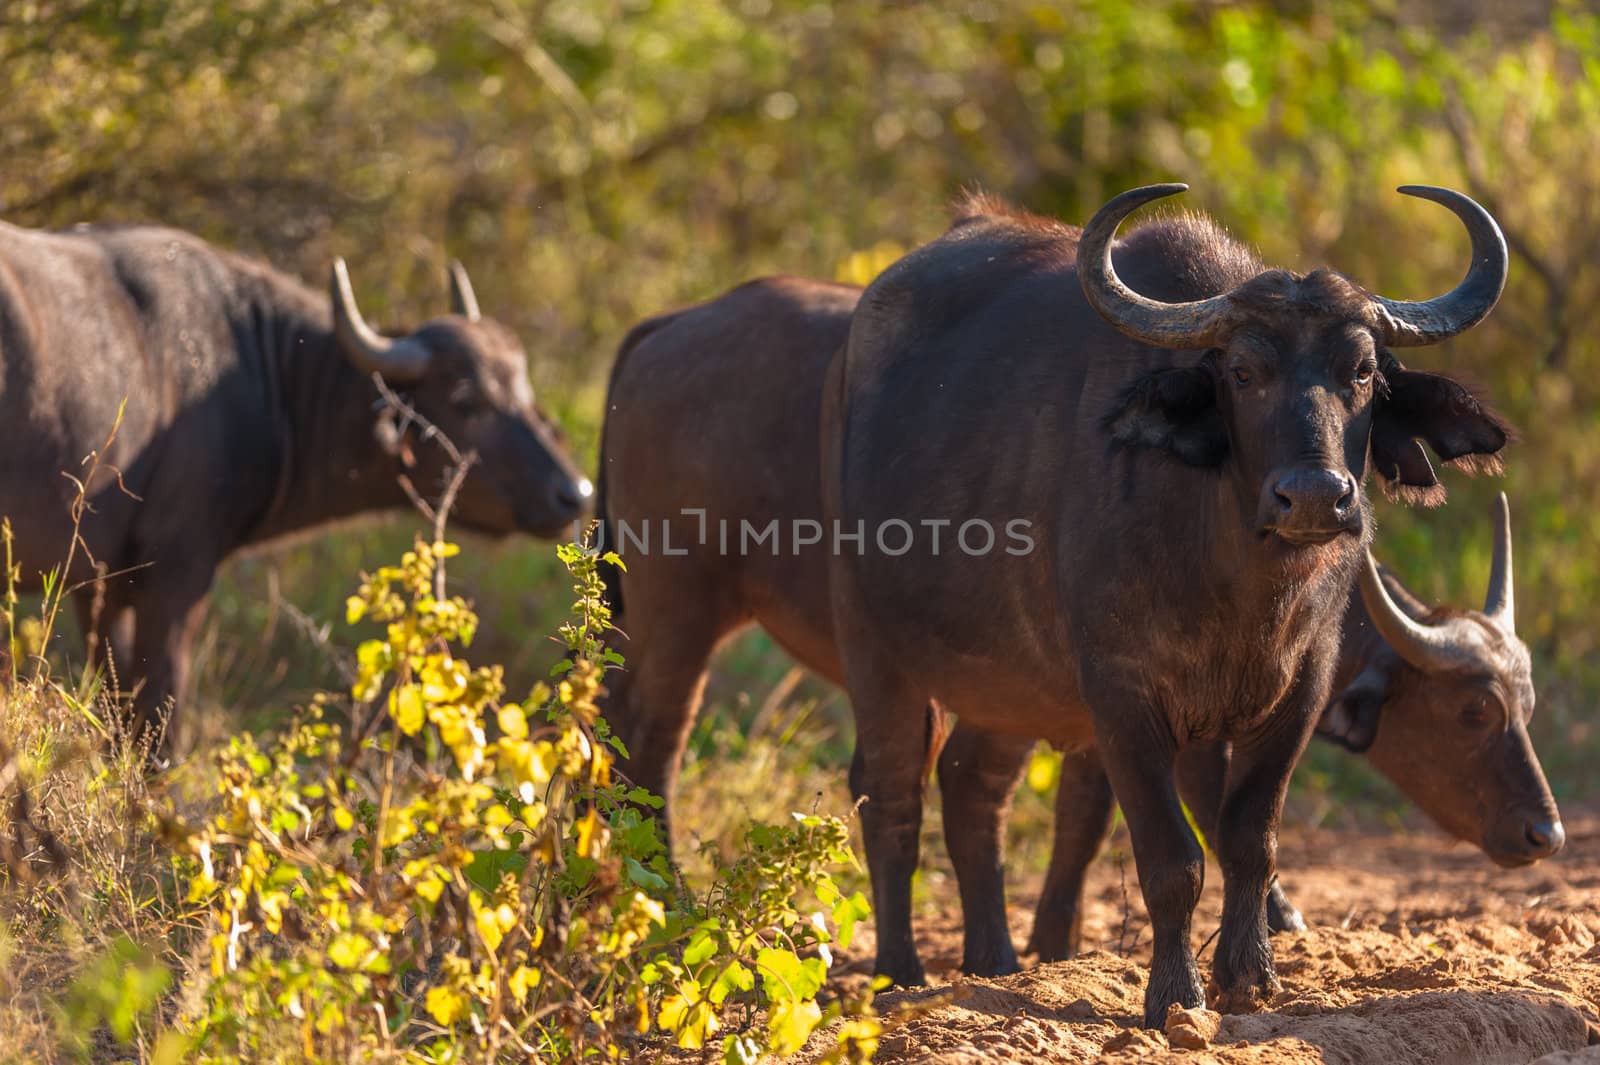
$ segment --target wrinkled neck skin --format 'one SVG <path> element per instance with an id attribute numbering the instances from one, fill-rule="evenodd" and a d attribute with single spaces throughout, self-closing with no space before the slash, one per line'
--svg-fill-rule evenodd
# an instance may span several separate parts
<path id="1" fill-rule="evenodd" d="M 364 513 L 403 507 L 409 501 L 396 481 L 397 462 L 380 447 L 374 435 L 374 408 L 379 396 L 372 382 L 346 359 L 335 336 L 327 309 L 313 302 L 284 300 L 256 309 L 251 321 L 262 356 L 263 395 L 267 397 L 278 439 L 279 471 L 273 500 L 250 533 L 246 546 L 259 545 Z"/>
<path id="2" fill-rule="evenodd" d="M 1138 552 L 1139 569 L 1149 576 L 1125 589 L 1106 589 L 1079 602 L 1087 608 L 1075 625 L 1081 663 L 1104 678 L 1119 676 L 1166 710 L 1173 740 L 1179 747 L 1196 742 L 1247 740 L 1272 724 L 1274 712 L 1294 701 L 1296 710 L 1320 713 L 1338 652 L 1338 630 L 1363 544 L 1351 535 L 1314 549 L 1298 549 L 1258 535 L 1251 510 L 1242 510 L 1240 480 L 1232 470 L 1203 472 L 1171 465 L 1161 479 L 1169 513 L 1193 515 L 1181 526 L 1169 521 L 1152 522 L 1116 549 L 1123 556 Z M 1161 462 L 1156 456 L 1138 456 L 1137 462 Z M 1314 709 L 1299 705 L 1314 696 Z"/>

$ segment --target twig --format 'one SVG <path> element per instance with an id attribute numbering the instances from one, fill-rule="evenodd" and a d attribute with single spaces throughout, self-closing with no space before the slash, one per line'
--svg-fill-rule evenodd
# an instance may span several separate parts
<path id="1" fill-rule="evenodd" d="M 347 685 L 353 685 L 357 677 L 357 672 L 348 661 L 331 642 L 327 626 L 318 624 L 316 620 L 282 597 L 275 581 L 269 585 L 269 600 L 275 609 L 281 609 L 292 624 L 340 675 Z"/>
<path id="2" fill-rule="evenodd" d="M 475 452 L 462 452 L 447 435 L 389 387 L 380 374 L 375 372 L 371 376 L 383 403 L 400 415 L 399 433 L 403 434 L 412 424 L 421 430 L 421 441 L 435 441 L 444 451 L 450 462 L 450 474 L 437 506 L 430 506 L 405 474 L 400 474 L 397 479 L 410 500 L 432 525 L 434 543 L 443 542 L 447 522 L 461 486 L 477 457 Z M 445 593 L 445 560 L 436 557 L 434 577 L 436 597 L 442 599 Z"/>

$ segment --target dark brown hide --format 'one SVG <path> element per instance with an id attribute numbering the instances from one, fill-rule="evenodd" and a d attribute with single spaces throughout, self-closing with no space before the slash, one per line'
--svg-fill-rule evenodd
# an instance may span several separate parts
<path id="1" fill-rule="evenodd" d="M 922 750 L 907 748 L 931 701 L 1001 745 L 1042 736 L 1068 752 L 1094 746 L 1127 819 L 1155 942 L 1145 1022 L 1159 1026 L 1169 1005 L 1206 1002 L 1188 933 L 1205 866 L 1174 785 L 1178 751 L 1200 744 L 1232 743 L 1232 762 L 1212 844 L 1224 872 L 1224 914 L 1211 979 L 1213 1008 L 1247 1010 L 1276 990 L 1265 914 L 1279 817 L 1289 774 L 1327 700 L 1338 655 L 1338 628 L 1368 532 L 1363 491 L 1375 414 L 1385 409 L 1387 385 L 1405 379 L 1360 288 L 1335 274 L 1268 271 L 1211 225 L 1187 217 L 1143 225 L 1114 247 L 1115 274 L 1149 306 L 1200 301 L 1213 309 L 1201 351 L 1148 346 L 1090 306 L 1080 281 L 1079 231 L 995 215 L 966 222 L 890 267 L 865 291 L 823 389 L 823 522 L 875 530 L 891 522 L 1028 523 L 1035 549 L 934 553 L 926 537 L 904 554 L 881 549 L 875 537 L 829 558 L 835 632 L 858 729 L 852 785 L 859 796 L 878 925 L 877 970 L 902 984 L 923 980 L 911 930 L 910 887 L 917 860 Z M 1407 431 L 1442 453 L 1462 439 L 1491 454 L 1505 438 L 1488 412 L 1407 408 Z M 1083 233 L 1084 249 L 1095 249 L 1120 215 L 1108 206 Z M 978 748 L 966 756 L 984 767 L 995 761 Z M 1209 379 L 1213 414 L 1197 401 Z M 1149 190 L 1113 201 L 1122 212 Z"/>
<path id="2" fill-rule="evenodd" d="M 396 475 L 406 471 L 422 492 L 438 492 L 444 457 L 387 413 L 373 414 L 378 393 L 357 352 L 336 338 L 330 298 L 271 268 L 177 231 L 150 227 L 81 227 L 57 234 L 0 225 L 0 415 L 5 440 L 0 465 L 0 511 L 12 520 L 22 578 L 31 588 L 69 553 L 72 485 L 60 472 L 79 474 L 84 455 L 103 446 L 125 399 L 127 413 L 90 492 L 72 583 L 92 577 L 97 562 L 110 574 L 97 612 L 92 587 L 81 592 L 81 615 L 95 621 L 98 652 L 110 658 L 141 729 L 168 700 L 182 696 L 193 641 L 217 567 L 239 550 L 367 512 L 408 505 Z M 556 535 L 578 517 L 586 490 L 550 423 L 534 410 L 523 350 L 511 332 L 492 320 L 450 315 L 394 341 L 413 355 L 409 370 L 391 382 L 405 398 L 480 462 L 457 500 L 456 521 L 482 533 Z"/>

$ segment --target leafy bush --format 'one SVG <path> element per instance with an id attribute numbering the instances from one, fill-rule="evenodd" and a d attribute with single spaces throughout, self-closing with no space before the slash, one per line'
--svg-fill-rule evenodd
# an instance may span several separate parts
<path id="1" fill-rule="evenodd" d="M 444 567 L 455 546 L 418 541 L 399 563 L 368 576 L 348 603 L 348 620 L 382 625 L 382 635 L 361 643 L 349 727 L 332 723 L 331 700 L 321 697 L 272 740 L 235 737 L 218 757 L 218 810 L 190 839 L 189 898 L 210 911 L 210 977 L 193 1028 L 193 1049 L 204 1061 L 340 1060 L 373 1056 L 412 1061 L 620 1059 L 654 1030 L 696 1049 L 721 1034 L 725 1060 L 741 1063 L 796 1051 L 824 1021 L 847 1014 L 832 1056 L 856 1062 L 870 1057 L 879 1029 L 867 996 L 824 1009 L 818 1001 L 835 946 L 847 945 L 868 904 L 839 890 L 829 870 L 852 861 L 846 825 L 837 818 L 796 815 L 789 824 L 750 826 L 742 853 L 697 896 L 675 875 L 648 809 L 660 801 L 613 778 L 618 743 L 595 710 L 605 668 L 622 663 L 601 641 L 610 622 L 593 554 L 568 544 L 559 553 L 575 580 L 576 604 L 560 633 L 568 651 L 552 685 L 539 684 L 522 703 L 507 701 L 499 667 L 473 667 L 458 653 L 470 644 L 478 622 L 468 603 L 445 592 Z"/>

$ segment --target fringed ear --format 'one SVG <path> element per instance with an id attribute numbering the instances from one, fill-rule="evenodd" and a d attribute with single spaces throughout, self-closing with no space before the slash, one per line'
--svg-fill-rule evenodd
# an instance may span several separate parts
<path id="1" fill-rule="evenodd" d="M 1199 366 L 1150 372 L 1133 381 L 1101 423 L 1117 446 L 1165 450 L 1190 466 L 1215 467 L 1226 459 L 1229 449 L 1225 426 L 1216 405 L 1215 380 L 1209 367 Z"/>
<path id="2" fill-rule="evenodd" d="M 1385 361 L 1383 378 L 1386 388 L 1379 398 L 1371 436 L 1372 464 L 1388 495 L 1414 505 L 1435 506 L 1445 502 L 1445 491 L 1421 446 L 1422 440 L 1447 464 L 1469 473 L 1499 473 L 1502 465 L 1501 451 L 1512 438 L 1512 427 L 1465 386 L 1446 376 L 1404 369 L 1391 355 Z"/>
<path id="3" fill-rule="evenodd" d="M 1329 702 L 1316 726 L 1316 735 L 1359 754 L 1370 748 L 1376 738 L 1383 704 L 1388 694 L 1388 678 L 1382 669 L 1374 665 L 1369 667 L 1348 687 Z"/>

